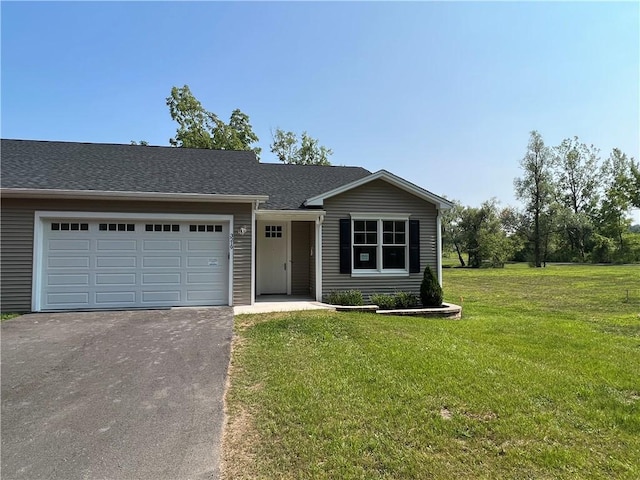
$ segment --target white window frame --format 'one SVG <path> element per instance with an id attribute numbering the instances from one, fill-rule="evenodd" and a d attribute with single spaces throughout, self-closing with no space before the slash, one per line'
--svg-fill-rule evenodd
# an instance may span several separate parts
<path id="1" fill-rule="evenodd" d="M 409 214 L 400 213 L 396 214 L 351 213 L 351 236 L 350 240 L 351 258 L 351 277 L 369 277 L 392 276 L 394 277 L 403 276 L 409 277 Z M 405 221 L 405 269 L 383 269 L 383 254 L 384 238 L 383 221 Z M 354 250 L 355 244 L 355 221 L 377 221 L 376 269 L 355 269 L 355 254 Z"/>

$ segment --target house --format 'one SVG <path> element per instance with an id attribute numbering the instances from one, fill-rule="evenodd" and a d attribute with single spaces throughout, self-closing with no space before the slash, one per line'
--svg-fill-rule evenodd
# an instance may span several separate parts
<path id="1" fill-rule="evenodd" d="M 321 301 L 333 290 L 360 289 L 367 299 L 372 292 L 418 291 L 425 266 L 430 265 L 441 279 L 440 250 L 440 213 L 452 206 L 448 201 L 384 170 L 372 173 L 360 167 L 310 166 L 259 163 L 252 152 L 203 150 L 145 146 L 21 140 L 1 140 L 1 304 L 3 312 L 214 305 L 250 305 L 262 294 L 301 295 Z"/>

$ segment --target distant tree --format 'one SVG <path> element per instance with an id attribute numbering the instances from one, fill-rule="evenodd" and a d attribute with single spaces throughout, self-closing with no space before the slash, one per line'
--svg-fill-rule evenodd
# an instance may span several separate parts
<path id="1" fill-rule="evenodd" d="M 323 146 L 319 145 L 318 140 L 309 136 L 306 131 L 302 133 L 299 140 L 295 133 L 277 128 L 272 134 L 271 152 L 275 154 L 281 162 L 288 164 L 309 165 L 330 165 L 328 157 L 333 154 L 332 150 Z"/>
<path id="2" fill-rule="evenodd" d="M 538 267 L 543 266 L 543 256 L 545 243 L 549 238 L 548 230 L 553 223 L 548 217 L 553 214 L 552 205 L 554 201 L 553 170 L 553 158 L 549 149 L 545 144 L 540 134 L 536 131 L 531 131 L 526 154 L 519 164 L 524 172 L 522 177 L 514 180 L 516 197 L 525 203 L 525 211 L 531 217 L 532 229 L 529 238 L 533 246 L 533 266 Z"/>
<path id="3" fill-rule="evenodd" d="M 501 266 L 513 253 L 512 245 L 502 227 L 500 212 L 496 199 L 491 199 L 482 203 L 479 208 L 467 207 L 462 211 L 458 228 L 461 230 L 460 235 L 468 256 L 468 266 L 475 268 L 481 267 L 486 262 L 492 266 Z"/>
<path id="4" fill-rule="evenodd" d="M 629 198 L 631 203 L 634 208 L 640 208 L 640 162 L 634 162 L 632 158 L 631 165 L 631 175 L 629 193 Z"/>
<path id="5" fill-rule="evenodd" d="M 599 172 L 599 150 L 592 145 L 589 146 L 579 141 L 578 136 L 571 139 L 566 139 L 557 147 L 553 149 L 554 157 L 555 189 L 556 199 L 559 204 L 558 211 L 562 229 L 570 249 L 578 253 L 581 260 L 585 260 L 587 238 L 593 230 L 593 218 L 598 200 Z"/>
<path id="6" fill-rule="evenodd" d="M 466 264 L 462 254 L 466 250 L 465 245 L 464 232 L 461 225 L 463 215 L 465 208 L 458 200 L 452 201 L 454 207 L 442 213 L 442 234 L 443 246 L 447 251 L 451 250 L 455 250 L 461 266 L 465 268 Z"/>
<path id="7" fill-rule="evenodd" d="M 170 145 L 178 147 L 229 150 L 245 150 L 252 151 L 259 157 L 261 149 L 252 145 L 258 142 L 258 136 L 253 132 L 248 116 L 238 109 L 233 111 L 228 124 L 218 118 L 216 114 L 205 109 L 192 93 L 188 85 L 179 88 L 174 86 L 169 97 L 166 98 L 166 103 L 169 108 L 171 118 L 178 123 L 176 136 L 170 139 Z"/>
<path id="8" fill-rule="evenodd" d="M 619 250 L 624 250 L 623 234 L 629 230 L 630 222 L 628 214 L 635 198 L 634 191 L 635 176 L 632 172 L 633 158 L 629 159 L 621 150 L 614 148 L 608 159 L 602 166 L 601 175 L 605 185 L 604 197 L 600 207 L 599 216 L 599 233 L 614 240 L 617 244 Z"/>
<path id="9" fill-rule="evenodd" d="M 134 145 L 147 146 L 149 145 L 149 142 L 145 140 L 141 140 L 137 142 L 138 141 L 131 140 L 130 145 Z"/>

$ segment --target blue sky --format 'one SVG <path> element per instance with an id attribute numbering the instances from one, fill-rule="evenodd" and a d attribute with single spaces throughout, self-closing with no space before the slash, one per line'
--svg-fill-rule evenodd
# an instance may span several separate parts
<path id="1" fill-rule="evenodd" d="M 384 168 L 430 190 L 475 206 L 494 195 L 504 204 L 514 204 L 513 179 L 520 174 L 518 163 L 525 151 L 530 130 L 538 129 L 549 146 L 575 135 L 599 147 L 604 158 L 616 146 L 637 159 L 640 155 L 640 14 L 638 2 L 620 3 L 328 3 L 114 2 L 26 3 L 2 2 L 2 137 L 11 138 L 121 143 L 144 139 L 155 145 L 166 145 L 176 130 L 164 101 L 172 87 L 187 84 L 206 108 L 226 119 L 235 107 L 248 114 L 263 149 L 262 161 L 277 161 L 269 151 L 270 130 L 278 127 L 299 132 L 305 130 L 335 151 L 330 161 L 340 165 L 360 165 L 372 171 Z"/>

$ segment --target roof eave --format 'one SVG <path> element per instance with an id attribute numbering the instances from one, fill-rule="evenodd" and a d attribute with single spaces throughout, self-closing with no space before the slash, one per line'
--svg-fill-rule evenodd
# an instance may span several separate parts
<path id="1" fill-rule="evenodd" d="M 424 200 L 434 204 L 440 210 L 447 210 L 453 207 L 453 204 L 447 200 L 424 189 L 385 170 L 380 170 L 372 174 L 332 190 L 308 199 L 303 204 L 308 207 L 317 206 L 322 207 L 325 200 L 378 179 L 381 179 Z"/>
<path id="2" fill-rule="evenodd" d="M 218 194 L 184 193 L 146 192 L 116 191 L 82 190 L 38 189 L 14 188 L 0 188 L 0 195 L 4 198 L 38 198 L 92 200 L 136 200 L 186 202 L 233 203 L 252 203 L 256 201 L 264 202 L 268 200 L 268 195 L 240 195 Z"/>

